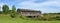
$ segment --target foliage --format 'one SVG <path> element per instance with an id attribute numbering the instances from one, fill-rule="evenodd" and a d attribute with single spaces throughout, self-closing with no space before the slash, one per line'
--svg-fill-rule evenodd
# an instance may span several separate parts
<path id="1" fill-rule="evenodd" d="M 36 19 L 40 20 L 44 20 L 44 21 L 48 20 L 46 21 L 53 20 L 60 20 L 60 13 L 44 13 L 42 18 L 42 16 L 40 16 L 37 18 Z M 0 13 L 1 15 L 2 13 L 6 14 L 10 13 L 11 17 L 14 18 L 15 18 L 18 13 L 19 15 L 19 13 L 16 12 L 16 8 L 14 4 L 12 7 L 12 11 L 11 9 L 10 11 L 8 5 L 3 5 L 2 10 L 3 8 L 3 13 L 1 10 Z M 25 16 L 23 16 L 20 14 L 21 15 L 20 18 L 27 19 Z M 34 18 L 31 18 L 32 19 L 34 20 Z M 30 18 L 29 18 L 29 19 L 30 19 Z"/>
<path id="2" fill-rule="evenodd" d="M 9 9 L 8 5 L 3 5 L 2 10 L 3 8 L 3 13 L 8 14 L 9 13 Z"/>
<path id="3" fill-rule="evenodd" d="M 56 20 L 60 20 L 60 16 L 56 16 L 55 18 Z"/>
<path id="4" fill-rule="evenodd" d="M 48 13 L 46 14 L 42 14 L 44 15 L 43 19 L 44 18 L 47 20 L 60 20 L 60 14 L 58 13 Z"/>
<path id="5" fill-rule="evenodd" d="M 5 16 L 4 14 L 1 15 L 0 13 L 0 23 L 60 23 L 60 21 L 38 21 L 30 20 L 26 20 L 19 18 L 19 16 L 14 19 L 12 17 L 11 19 L 9 15 Z"/>
<path id="6" fill-rule="evenodd" d="M 9 11 L 12 11 L 10 13 L 12 18 L 16 17 L 16 8 L 13 4 L 12 8 L 13 9 Z"/>
<path id="7" fill-rule="evenodd" d="M 0 14 L 2 14 L 2 11 L 0 11 Z"/>

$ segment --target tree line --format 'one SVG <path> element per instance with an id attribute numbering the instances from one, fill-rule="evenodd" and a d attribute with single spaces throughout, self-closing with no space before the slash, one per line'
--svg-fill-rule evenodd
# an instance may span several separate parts
<path id="1" fill-rule="evenodd" d="M 0 11 L 0 14 L 10 14 L 11 17 L 14 18 L 17 16 L 16 8 L 15 5 L 12 5 L 12 10 L 9 10 L 9 6 L 7 5 L 3 5 L 2 7 L 2 11 Z M 41 16 L 37 18 L 39 19 L 37 20 L 60 20 L 60 13 L 46 13 L 42 15 L 44 16 L 42 18 Z"/>
<path id="2" fill-rule="evenodd" d="M 16 9 L 15 5 L 12 6 L 12 10 L 9 10 L 9 6 L 7 5 L 3 5 L 2 7 L 2 11 L 0 11 L 0 14 L 10 14 L 10 15 L 13 19 L 16 15 Z"/>

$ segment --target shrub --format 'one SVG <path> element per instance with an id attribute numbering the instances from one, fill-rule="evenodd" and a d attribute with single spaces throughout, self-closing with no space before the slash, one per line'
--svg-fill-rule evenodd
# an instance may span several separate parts
<path id="1" fill-rule="evenodd" d="M 60 20 L 60 16 L 56 16 L 56 20 Z"/>
<path id="2" fill-rule="evenodd" d="M 4 12 L 0 11 L 0 15 L 1 14 Z"/>

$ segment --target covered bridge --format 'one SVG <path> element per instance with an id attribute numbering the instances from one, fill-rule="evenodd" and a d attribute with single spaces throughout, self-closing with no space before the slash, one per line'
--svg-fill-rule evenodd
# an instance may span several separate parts
<path id="1" fill-rule="evenodd" d="M 33 18 L 40 16 L 41 15 L 41 11 L 34 10 L 26 9 L 17 9 L 17 12 L 23 16 L 27 16 L 28 18 L 35 17 Z"/>

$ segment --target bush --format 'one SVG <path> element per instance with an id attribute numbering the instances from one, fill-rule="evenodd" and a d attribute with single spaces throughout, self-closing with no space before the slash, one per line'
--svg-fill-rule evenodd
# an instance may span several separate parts
<path id="1" fill-rule="evenodd" d="M 0 11 L 0 15 L 1 14 L 4 12 Z"/>
<path id="2" fill-rule="evenodd" d="M 10 16 L 13 18 L 15 17 L 11 14 Z"/>
<path id="3" fill-rule="evenodd" d="M 41 17 L 41 15 L 38 19 L 38 20 L 49 21 L 54 20 L 56 18 L 53 16 L 49 16 L 48 15 Z"/>
<path id="4" fill-rule="evenodd" d="M 60 16 L 56 16 L 56 20 L 60 20 Z"/>

